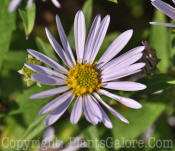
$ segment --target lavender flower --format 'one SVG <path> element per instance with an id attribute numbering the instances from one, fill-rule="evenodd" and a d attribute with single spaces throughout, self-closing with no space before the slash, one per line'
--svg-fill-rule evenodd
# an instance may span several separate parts
<path id="1" fill-rule="evenodd" d="M 23 0 L 12 0 L 9 5 L 9 9 L 8 7 L 9 12 L 13 12 L 19 5 L 22 1 Z M 58 8 L 62 7 L 61 6 L 60 3 L 56 0 L 51 0 L 55 7 L 56 6 Z M 28 0 L 28 2 L 27 6 L 30 7 L 32 6 L 33 0 Z M 46 0 L 42 0 L 44 1 Z"/>
<path id="2" fill-rule="evenodd" d="M 172 19 L 175 20 L 175 8 L 168 4 L 160 0 L 152 0 L 152 2 L 151 2 L 153 6 L 165 14 Z M 163 26 L 170 27 L 175 27 L 175 24 L 171 23 L 162 23 L 154 22 L 150 22 L 150 24 Z M 175 0 L 171 0 L 173 1 L 174 4 L 175 2 Z"/>
<path id="3" fill-rule="evenodd" d="M 112 123 L 101 106 L 102 105 L 108 109 L 113 115 L 125 123 L 129 123 L 127 119 L 108 105 L 101 97 L 100 95 L 107 96 L 131 108 L 138 109 L 142 107 L 142 105 L 132 99 L 124 97 L 111 93 L 110 90 L 133 91 L 143 90 L 147 86 L 136 82 L 124 81 L 120 81 L 121 78 L 140 72 L 145 65 L 145 63 L 136 63 L 143 55 L 144 46 L 140 46 L 132 49 L 126 53 L 116 58 L 114 58 L 126 45 L 130 39 L 133 33 L 133 30 L 128 30 L 124 32 L 117 38 L 114 41 L 108 48 L 98 61 L 98 63 L 94 61 L 100 48 L 106 34 L 110 20 L 110 16 L 106 15 L 102 21 L 100 15 L 96 16 L 93 22 L 86 40 L 85 18 L 82 11 L 78 11 L 75 17 L 74 24 L 74 34 L 77 59 L 76 62 L 71 48 L 58 16 L 56 16 L 57 27 L 62 45 L 61 47 L 46 27 L 46 32 L 47 36 L 52 46 L 57 54 L 66 66 L 64 67 L 45 55 L 29 48 L 28 53 L 35 57 L 42 62 L 48 65 L 55 70 L 38 65 L 29 64 L 25 64 L 26 67 L 38 73 L 31 75 L 32 79 L 42 84 L 48 85 L 59 86 L 56 88 L 35 94 L 30 97 L 32 99 L 46 98 L 55 95 L 61 94 L 42 108 L 40 111 L 40 115 L 51 112 L 46 118 L 46 125 L 48 126 L 54 123 L 62 116 L 74 99 L 75 101 L 73 109 L 71 113 L 70 120 L 72 124 L 76 124 L 79 120 L 83 110 L 86 119 L 94 125 L 103 122 L 106 127 L 112 128 Z"/>

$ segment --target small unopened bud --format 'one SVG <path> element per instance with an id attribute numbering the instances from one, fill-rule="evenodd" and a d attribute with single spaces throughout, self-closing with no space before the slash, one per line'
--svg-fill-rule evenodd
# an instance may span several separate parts
<path id="1" fill-rule="evenodd" d="M 154 72 L 155 71 L 157 70 L 157 64 L 159 63 L 160 59 L 157 58 L 156 54 L 154 49 L 150 48 L 147 41 L 143 41 L 142 43 L 145 47 L 145 49 L 143 53 L 143 57 L 141 58 L 141 62 L 145 62 L 146 64 L 144 68 L 143 69 L 144 72 L 148 75 L 152 75 Z"/>
<path id="2" fill-rule="evenodd" d="M 35 73 L 37 73 L 33 71 L 25 66 L 23 66 L 22 69 L 18 70 L 18 73 L 22 74 L 24 77 L 24 78 L 25 83 L 26 81 L 27 87 L 29 87 L 35 83 L 36 82 L 37 86 L 41 87 L 41 84 L 37 82 L 33 80 L 32 81 L 31 75 Z M 28 57 L 26 59 L 26 63 L 29 64 L 42 65 L 42 63 L 38 60 L 34 58 L 30 55 L 28 55 Z"/>

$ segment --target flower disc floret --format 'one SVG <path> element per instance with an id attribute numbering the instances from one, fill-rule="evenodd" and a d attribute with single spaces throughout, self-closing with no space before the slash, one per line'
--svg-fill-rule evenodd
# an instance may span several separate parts
<path id="1" fill-rule="evenodd" d="M 100 76 L 96 69 L 95 68 L 95 63 L 93 64 L 87 63 L 89 64 L 81 64 L 77 63 L 75 67 L 69 70 L 68 75 L 67 83 L 69 87 L 73 88 L 74 91 L 77 96 L 81 96 L 81 95 L 94 92 L 94 91 L 99 89 L 101 86 L 100 80 Z"/>

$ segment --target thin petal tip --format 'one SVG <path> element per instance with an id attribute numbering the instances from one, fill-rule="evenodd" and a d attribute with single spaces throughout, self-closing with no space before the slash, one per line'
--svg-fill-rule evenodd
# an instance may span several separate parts
<path id="1" fill-rule="evenodd" d="M 134 30 L 133 29 L 129 29 L 128 31 L 127 29 L 128 35 L 129 33 L 132 37 Z"/>
<path id="2" fill-rule="evenodd" d="M 142 108 L 142 104 L 138 103 L 137 103 L 134 108 L 135 109 L 141 109 Z"/>
<path id="3" fill-rule="evenodd" d="M 28 97 L 30 98 L 28 99 L 34 99 L 36 98 L 32 95 Z"/>

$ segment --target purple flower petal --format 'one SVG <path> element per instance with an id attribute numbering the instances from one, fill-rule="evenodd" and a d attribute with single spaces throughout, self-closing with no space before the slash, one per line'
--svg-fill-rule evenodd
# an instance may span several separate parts
<path id="1" fill-rule="evenodd" d="M 107 128 L 112 128 L 113 127 L 111 122 L 107 115 L 104 111 L 101 106 L 96 100 L 94 97 L 95 104 L 96 103 L 97 104 L 99 109 L 100 109 L 102 116 L 102 121 Z"/>
<path id="2" fill-rule="evenodd" d="M 62 79 L 57 77 L 46 75 L 38 73 L 36 74 L 32 74 L 31 77 L 32 79 L 42 84 L 47 85 L 65 85 L 65 83 L 66 85 L 65 80 Z"/>
<path id="3" fill-rule="evenodd" d="M 175 24 L 171 23 L 164 23 L 154 22 L 150 22 L 150 24 L 155 25 L 169 27 L 175 27 Z"/>
<path id="4" fill-rule="evenodd" d="M 101 18 L 101 16 L 99 15 L 97 15 L 94 20 L 91 26 L 88 36 L 85 47 L 84 57 L 83 61 L 84 59 L 84 62 L 89 62 L 90 60 L 91 54 L 92 56 L 93 48 L 93 43 L 95 43 L 97 33 L 100 26 Z"/>
<path id="5" fill-rule="evenodd" d="M 52 89 L 38 93 L 31 96 L 30 95 L 30 99 L 36 99 L 45 98 L 58 94 L 62 93 L 70 89 L 69 87 L 65 86 L 63 87 L 61 87 Z"/>
<path id="6" fill-rule="evenodd" d="M 88 121 L 94 125 L 97 125 L 99 121 L 99 119 L 95 116 L 94 115 L 89 108 L 88 103 L 87 105 L 88 100 L 86 95 L 83 99 L 83 105 L 84 113 L 85 117 L 87 120 Z"/>
<path id="7" fill-rule="evenodd" d="M 164 2 L 160 0 L 152 0 L 152 5 L 168 16 L 172 19 L 175 20 L 175 8 L 174 8 L 170 5 L 169 4 Z"/>
<path id="8" fill-rule="evenodd" d="M 49 126 L 56 122 L 64 113 L 67 109 L 71 103 L 73 101 L 74 97 L 72 94 L 68 99 L 59 106 L 51 113 L 46 117 L 46 125 Z"/>
<path id="9" fill-rule="evenodd" d="M 75 103 L 72 111 L 71 114 L 70 120 L 72 124 L 76 124 L 79 120 L 81 116 L 82 112 L 82 106 L 83 102 L 82 97 L 78 97 Z"/>
<path id="10" fill-rule="evenodd" d="M 74 32 L 75 44 L 77 56 L 77 61 L 78 59 L 79 63 L 82 63 L 84 51 L 85 44 L 86 28 L 85 23 L 85 19 L 84 15 L 82 11 L 78 11 L 76 14 L 74 22 Z"/>
<path id="11" fill-rule="evenodd" d="M 98 63 L 102 65 L 103 65 L 108 62 L 122 50 L 126 45 L 131 38 L 133 33 L 133 30 L 128 30 L 124 32 L 121 35 L 116 38 L 116 39 L 108 48 L 99 60 Z"/>
<path id="12" fill-rule="evenodd" d="M 47 28 L 45 28 L 46 34 L 50 43 L 59 57 L 61 58 L 64 63 L 65 64 L 69 67 L 72 67 L 72 65 L 69 59 L 68 58 L 67 60 L 68 56 L 66 56 L 66 54 L 62 48 L 55 39 L 52 35 Z"/>
<path id="13" fill-rule="evenodd" d="M 116 117 L 122 121 L 126 123 L 129 123 L 129 121 L 119 113 L 112 108 L 102 100 L 100 96 L 96 93 L 94 93 L 94 96 L 101 102 L 99 103 L 103 103 L 101 104 L 103 105 Z"/>
<path id="14" fill-rule="evenodd" d="M 95 40 L 93 44 L 93 51 L 90 58 L 90 62 L 93 63 L 94 59 L 95 61 L 96 55 L 97 55 L 100 48 L 105 37 L 110 21 L 110 16 L 108 15 L 106 15 L 104 19 L 102 21 L 96 35 Z"/>
<path id="15" fill-rule="evenodd" d="M 111 67 L 115 65 L 115 66 L 123 62 L 124 62 L 130 58 L 138 54 L 142 53 L 142 51 L 146 48 L 144 46 L 140 46 L 135 48 L 134 48 L 125 53 L 118 57 L 105 64 L 106 65 L 102 66 L 101 70 L 104 70 L 111 69 Z"/>
<path id="16" fill-rule="evenodd" d="M 60 19 L 58 15 L 56 15 L 56 19 L 57 27 L 59 34 L 63 47 L 65 51 L 65 52 L 69 58 L 73 66 L 74 65 L 76 64 L 75 59 L 73 55 L 72 50 L 70 46 L 69 42 L 67 38 L 61 23 Z"/>
<path id="17" fill-rule="evenodd" d="M 13 12 L 18 6 L 21 2 L 21 0 L 11 0 L 11 2 L 10 2 L 8 10 L 9 12 Z"/>
<path id="18" fill-rule="evenodd" d="M 135 82 L 126 81 L 123 81 L 119 82 L 109 82 L 103 84 L 105 85 L 101 86 L 108 89 L 118 90 L 125 91 L 136 91 L 145 89 L 146 87 L 145 85 Z"/>
<path id="19" fill-rule="evenodd" d="M 45 55 L 34 50 L 29 49 L 27 50 L 28 52 L 29 53 L 33 56 L 40 60 L 42 62 L 57 70 L 59 72 L 64 73 L 62 74 L 67 74 L 68 72 L 68 70 L 62 66 L 60 65 L 55 61 Z"/>
<path id="20" fill-rule="evenodd" d="M 105 95 L 115 100 L 128 107 L 136 109 L 139 109 L 143 106 L 141 104 L 134 100 L 129 98 L 119 96 L 115 94 L 113 94 L 105 90 L 101 89 L 97 91 L 99 92 L 99 93 L 103 95 Z"/>
<path id="21" fill-rule="evenodd" d="M 56 6 L 58 8 L 62 7 L 61 6 L 60 3 L 56 0 L 51 0 L 55 7 Z"/>
<path id="22" fill-rule="evenodd" d="M 63 103 L 70 97 L 72 96 L 72 91 L 69 91 L 65 93 L 56 98 L 44 106 L 40 111 L 40 113 L 41 115 L 53 110 L 56 108 L 57 108 Z"/>
<path id="23" fill-rule="evenodd" d="M 31 64 L 25 64 L 23 65 L 30 69 L 38 73 L 45 74 L 52 76 L 55 76 L 62 79 L 66 80 L 68 78 L 66 76 L 55 71 L 50 69 L 43 66 Z"/>
<path id="24" fill-rule="evenodd" d="M 93 96 L 89 95 L 87 95 L 87 99 L 86 104 L 88 108 L 88 109 L 94 116 L 98 118 L 99 122 L 101 122 L 103 117 L 102 116 L 101 109 L 100 111 L 99 107 L 95 101 L 95 98 Z"/>
<path id="25" fill-rule="evenodd" d="M 112 68 L 114 69 L 107 72 L 105 72 L 105 73 L 102 77 L 102 82 L 105 82 L 119 79 L 120 78 L 127 77 L 125 76 L 131 75 L 140 71 L 142 70 L 139 70 L 145 66 L 145 63 L 138 63 L 128 66 L 118 69 Z"/>

